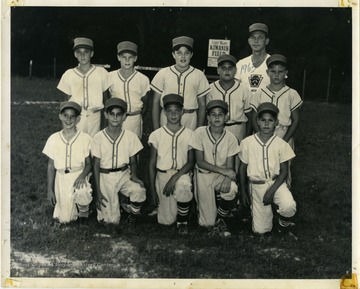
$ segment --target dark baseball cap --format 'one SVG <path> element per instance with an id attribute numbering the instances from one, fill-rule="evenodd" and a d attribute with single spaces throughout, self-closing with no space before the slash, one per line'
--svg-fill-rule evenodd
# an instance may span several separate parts
<path id="1" fill-rule="evenodd" d="M 219 56 L 217 60 L 218 66 L 222 63 L 225 62 L 230 62 L 234 64 L 235 67 L 236 65 L 236 58 L 234 56 L 227 54 L 221 54 L 223 55 Z"/>
<path id="2" fill-rule="evenodd" d="M 174 38 L 172 41 L 172 45 L 173 49 L 177 47 L 185 46 L 191 49 L 192 50 L 194 42 L 193 38 L 186 36 L 181 36 Z"/>
<path id="3" fill-rule="evenodd" d="M 266 24 L 260 23 L 255 23 L 249 26 L 249 34 L 250 34 L 255 31 L 260 31 L 265 33 L 268 34 L 268 28 Z"/>
<path id="4" fill-rule="evenodd" d="M 216 108 L 218 107 L 224 109 L 227 113 L 228 111 L 228 105 L 225 101 L 221 100 L 211 100 L 206 106 L 206 110 L 208 113 L 211 109 Z"/>
<path id="5" fill-rule="evenodd" d="M 279 111 L 279 109 L 273 104 L 269 102 L 266 102 L 262 103 L 258 106 L 257 111 L 258 116 L 266 112 L 270 113 L 274 116 L 276 117 L 278 115 Z"/>
<path id="6" fill-rule="evenodd" d="M 80 48 L 84 48 L 93 50 L 93 41 L 91 39 L 82 37 L 79 37 L 74 39 L 74 44 L 73 48 L 74 50 Z"/>
<path id="7" fill-rule="evenodd" d="M 174 94 L 168 94 L 163 97 L 163 105 L 164 107 L 170 104 L 175 104 L 179 105 L 183 107 L 183 103 L 184 99 L 180 95 Z"/>
<path id="8" fill-rule="evenodd" d="M 105 106 L 105 110 L 107 111 L 112 107 L 120 107 L 125 113 L 127 110 L 127 103 L 123 100 L 119 98 L 113 97 L 112 97 L 107 100 L 106 99 Z"/>
<path id="9" fill-rule="evenodd" d="M 127 52 L 132 54 L 137 55 L 138 47 L 135 43 L 128 41 L 122 41 L 124 42 L 120 42 L 117 46 L 117 52 L 118 54 Z"/>
<path id="10" fill-rule="evenodd" d="M 82 108 L 78 103 L 71 101 L 65 101 L 60 103 L 60 112 L 61 114 L 63 110 L 67 108 L 71 108 L 75 110 L 80 114 L 81 114 Z"/>
<path id="11" fill-rule="evenodd" d="M 284 64 L 285 66 L 287 65 L 287 61 L 286 57 L 280 54 L 275 54 L 271 55 L 271 56 L 267 58 L 266 62 L 267 66 L 269 66 L 273 63 L 278 62 Z"/>

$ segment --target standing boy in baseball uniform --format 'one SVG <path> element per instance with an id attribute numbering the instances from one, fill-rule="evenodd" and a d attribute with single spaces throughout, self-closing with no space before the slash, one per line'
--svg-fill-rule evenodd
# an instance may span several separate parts
<path id="1" fill-rule="evenodd" d="M 209 125 L 197 128 L 194 137 L 190 144 L 195 150 L 196 165 L 195 188 L 195 195 L 198 207 L 199 221 L 199 226 L 212 227 L 212 234 L 220 234 L 226 236 L 230 235 L 226 221 L 232 202 L 235 198 L 238 188 L 236 183 L 235 162 L 235 157 L 239 151 L 238 139 L 230 132 L 223 127 L 228 119 L 228 105 L 222 100 L 212 100 L 206 105 L 207 118 Z"/>
<path id="2" fill-rule="evenodd" d="M 241 83 L 234 78 L 236 71 L 236 61 L 235 56 L 223 54 L 217 59 L 218 66 L 217 71 L 220 79 L 214 82 L 210 86 L 210 92 L 207 98 L 207 103 L 211 100 L 218 99 L 225 101 L 228 105 L 229 109 L 228 119 L 225 124 L 225 128 L 233 133 L 238 138 L 239 142 L 251 133 L 251 117 L 250 96 L 250 92 L 246 85 Z"/>
<path id="3" fill-rule="evenodd" d="M 154 130 L 166 124 L 166 116 L 164 111 L 162 98 L 169 93 L 177 94 L 184 98 L 184 114 L 180 123 L 193 130 L 202 125 L 204 125 L 205 117 L 206 96 L 210 90 L 208 81 L 203 72 L 191 66 L 190 61 L 193 55 L 193 46 L 194 40 L 186 36 L 180 36 L 172 40 L 172 55 L 176 64 L 162 69 L 155 75 L 151 83 L 151 88 L 154 92 L 153 97 L 153 105 L 152 109 L 153 127 Z"/>
<path id="4" fill-rule="evenodd" d="M 98 221 L 107 224 L 119 224 L 120 220 L 119 193 L 129 197 L 131 207 L 130 214 L 127 220 L 131 228 L 135 227 L 136 220 L 140 213 L 141 207 L 146 198 L 146 191 L 142 182 L 137 176 L 137 154 L 143 147 L 139 139 L 134 133 L 122 128 L 122 125 L 126 118 L 127 106 L 126 102 L 119 98 L 110 98 L 105 103 L 105 117 L 108 122 L 108 126 L 96 134 L 92 141 L 91 148 L 91 152 L 93 156 L 94 176 L 94 188 L 96 199 Z"/>
<path id="5" fill-rule="evenodd" d="M 123 124 L 123 128 L 131 131 L 137 135 L 141 139 L 142 137 L 143 121 L 142 117 L 147 110 L 148 102 L 147 94 L 150 89 L 150 86 L 148 77 L 134 69 L 134 64 L 137 60 L 138 54 L 138 47 L 135 43 L 128 41 L 122 41 L 117 46 L 117 57 L 121 65 L 120 69 L 113 71 L 109 73 L 109 91 L 112 97 L 122 98 L 127 104 L 128 107 L 127 116 Z"/>
<path id="6" fill-rule="evenodd" d="M 278 208 L 279 222 L 280 227 L 289 229 L 293 224 L 290 220 L 296 212 L 296 204 L 291 193 L 286 185 L 286 181 L 288 170 L 288 161 L 295 157 L 295 155 L 289 144 L 275 134 L 274 131 L 278 122 L 277 117 L 279 110 L 274 104 L 267 102 L 263 102 L 257 109 L 257 124 L 260 129 L 257 133 L 246 138 L 241 142 L 239 156 L 241 161 L 239 170 L 240 180 L 240 197 L 243 205 L 247 206 L 251 203 L 252 219 L 252 229 L 254 233 L 263 234 L 271 231 L 273 226 L 273 213 L 271 204 L 275 204 Z M 248 193 L 246 183 L 247 176 L 250 184 Z"/>
<path id="7" fill-rule="evenodd" d="M 44 154 L 48 156 L 47 177 L 47 195 L 49 200 L 54 207 L 53 218 L 58 220 L 61 223 L 68 223 L 79 218 L 83 221 L 88 218 L 89 210 L 89 205 L 92 199 L 91 192 L 91 188 L 88 179 L 92 166 L 91 167 L 90 147 L 91 137 L 87 134 L 77 130 L 76 125 L 80 120 L 81 106 L 74 102 L 70 101 L 60 103 L 60 109 L 59 116 L 63 129 L 51 135 L 47 141 L 43 151 Z M 80 202 L 76 197 L 80 197 Z"/>
<path id="8" fill-rule="evenodd" d="M 163 101 L 164 109 L 167 119 L 167 124 L 151 133 L 149 137 L 149 143 L 151 146 L 151 152 L 149 169 L 150 179 L 150 189 L 154 199 L 157 195 L 159 201 L 157 217 L 159 223 L 165 225 L 170 225 L 176 222 L 179 234 L 183 235 L 188 233 L 187 223 L 190 204 L 193 197 L 192 190 L 192 179 L 191 174 L 194 164 L 194 153 L 190 145 L 190 141 L 194 133 L 193 131 L 180 124 L 183 113 L 183 98 L 175 93 L 164 96 Z"/>
<path id="9" fill-rule="evenodd" d="M 270 79 L 270 84 L 262 88 L 255 93 L 252 98 L 250 104 L 254 111 L 252 118 L 253 127 L 255 132 L 259 132 L 260 128 L 257 121 L 257 115 L 256 113 L 258 105 L 264 102 L 272 102 L 279 110 L 278 117 L 278 123 L 275 129 L 274 133 L 281 138 L 290 144 L 290 145 L 294 151 L 294 142 L 293 137 L 297 129 L 299 122 L 299 109 L 303 102 L 297 91 L 288 87 L 285 83 L 288 71 L 287 68 L 287 60 L 285 56 L 278 54 L 274 54 L 267 59 L 267 73 Z M 291 182 L 290 163 L 289 164 L 289 170 L 287 183 L 290 187 Z"/>
<path id="10" fill-rule="evenodd" d="M 57 87 L 61 91 L 65 94 L 67 99 L 78 103 L 82 108 L 81 119 L 77 125 L 78 129 L 87 133 L 92 137 L 100 130 L 101 116 L 101 111 L 104 106 L 103 101 L 107 98 L 108 80 L 108 73 L 104 68 L 95 66 L 91 64 L 91 59 L 94 55 L 93 44 L 93 40 L 86 38 L 80 37 L 74 39 L 74 55 L 78 62 L 78 66 L 68 70 L 63 74 Z"/>
<path id="11" fill-rule="evenodd" d="M 268 31 L 268 26 L 262 23 L 255 23 L 249 26 L 249 35 L 248 42 L 252 50 L 252 54 L 249 56 L 240 60 L 237 64 L 237 72 L 235 76 L 240 82 L 248 86 L 248 87 L 252 93 L 256 92 L 260 88 L 265 86 L 269 83 L 269 79 L 266 72 L 267 67 L 265 61 L 269 56 L 266 51 L 266 46 L 269 42 Z"/>

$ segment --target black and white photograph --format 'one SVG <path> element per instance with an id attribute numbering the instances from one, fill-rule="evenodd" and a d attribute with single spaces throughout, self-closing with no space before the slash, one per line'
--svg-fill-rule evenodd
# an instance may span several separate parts
<path id="1" fill-rule="evenodd" d="M 172 3 L 139 5 L 136 1 L 124 4 L 94 1 L 86 5 L 30 5 L 13 1 L 2 7 L 3 37 L 8 34 L 8 42 L 2 41 L 2 192 L 2 287 L 222 288 L 354 288 L 358 269 L 358 190 L 359 146 L 359 67 L 358 8 L 351 1 L 297 6 L 230 3 Z"/>

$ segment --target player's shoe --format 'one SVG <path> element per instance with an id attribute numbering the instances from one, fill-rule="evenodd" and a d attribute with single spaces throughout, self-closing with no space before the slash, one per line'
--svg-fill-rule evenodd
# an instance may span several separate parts
<path id="1" fill-rule="evenodd" d="M 89 219 L 86 217 L 79 217 L 79 223 L 80 227 L 89 228 Z"/>
<path id="2" fill-rule="evenodd" d="M 283 221 L 279 218 L 278 224 L 277 227 L 277 231 L 279 234 L 291 236 L 290 237 L 293 239 L 297 241 L 298 239 L 298 234 L 297 229 L 295 223 L 288 221 L 285 222 Z"/>
<path id="3" fill-rule="evenodd" d="M 134 230 L 136 227 L 136 217 L 134 215 L 130 214 L 128 217 L 126 222 L 130 230 Z"/>
<path id="4" fill-rule="evenodd" d="M 231 236 L 231 232 L 230 232 L 226 223 L 224 219 L 220 218 L 215 222 L 215 224 L 213 230 L 214 231 L 214 235 L 217 235 L 225 237 L 229 237 Z"/>
<path id="5" fill-rule="evenodd" d="M 179 235 L 187 235 L 188 233 L 188 228 L 187 224 L 181 223 L 177 225 L 177 228 Z"/>

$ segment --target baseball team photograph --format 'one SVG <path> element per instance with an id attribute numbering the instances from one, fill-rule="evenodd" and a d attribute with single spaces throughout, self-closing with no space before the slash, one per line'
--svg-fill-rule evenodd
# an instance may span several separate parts
<path id="1" fill-rule="evenodd" d="M 354 141 L 356 110 L 354 99 L 358 85 L 354 76 L 358 68 L 358 42 L 353 37 L 358 20 L 352 7 L 186 6 L 99 6 L 9 6 L 9 89 L 8 104 L 9 168 L 3 166 L 2 195 L 8 194 L 8 201 L 2 200 L 3 224 L 8 211 L 8 258 L 2 258 L 2 287 L 82 287 L 153 288 L 336 288 L 355 281 L 357 246 L 354 189 Z M 2 120 L 3 139 L 7 134 Z"/>

